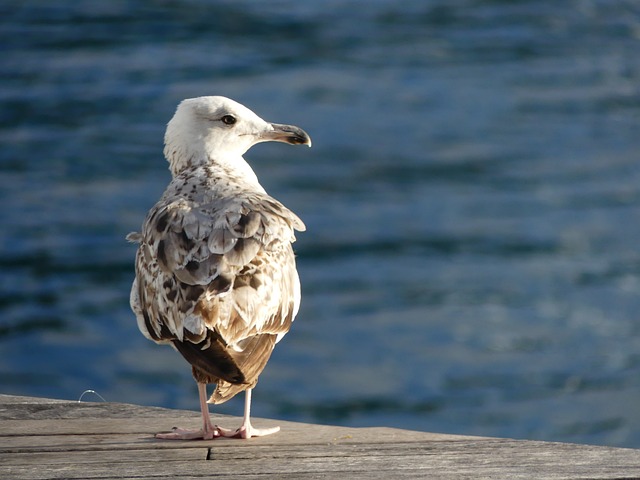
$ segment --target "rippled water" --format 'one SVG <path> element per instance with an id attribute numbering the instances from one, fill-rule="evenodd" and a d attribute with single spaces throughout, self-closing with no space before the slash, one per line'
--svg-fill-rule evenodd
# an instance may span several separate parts
<path id="1" fill-rule="evenodd" d="M 385 425 L 424 430 L 640 447 L 640 43 L 640 9 L 634 1 L 455 1 L 360 2 L 124 1 L 108 2 L 5 1 L 0 8 L 0 202 L 0 392 L 77 399 L 85 389 L 94 389 L 108 400 L 197 409 L 197 394 L 188 367 L 171 349 L 155 346 L 140 335 L 127 303 L 135 250 L 123 236 L 136 229 L 169 180 L 161 145 L 164 127 L 181 98 L 218 93 L 241 101 L 268 120 L 301 125 L 315 140 L 312 150 L 261 144 L 247 155 L 268 191 L 299 213 L 309 227 L 297 243 L 304 304 L 291 334 L 278 346 L 255 394 L 256 415 L 346 425 Z M 238 414 L 243 403 L 236 399 L 218 410 Z"/>

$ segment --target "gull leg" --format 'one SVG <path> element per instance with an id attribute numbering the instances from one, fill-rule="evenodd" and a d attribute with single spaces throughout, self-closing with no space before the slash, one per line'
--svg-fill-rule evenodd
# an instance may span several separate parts
<path id="1" fill-rule="evenodd" d="M 219 434 L 226 437 L 232 437 L 246 439 L 253 437 L 257 437 L 269 435 L 281 431 L 279 426 L 263 429 L 258 429 L 252 426 L 250 420 L 251 394 L 253 389 L 247 389 L 245 392 L 245 408 L 242 426 L 236 430 L 223 429 L 218 427 Z"/>
<path id="2" fill-rule="evenodd" d="M 179 440 L 204 439 L 206 440 L 216 438 L 221 436 L 221 430 L 212 424 L 209 413 L 208 406 L 206 402 L 206 383 L 198 383 L 199 398 L 203 422 L 203 427 L 198 430 L 193 430 L 174 427 L 171 432 L 155 434 L 155 437 L 160 439 Z"/>

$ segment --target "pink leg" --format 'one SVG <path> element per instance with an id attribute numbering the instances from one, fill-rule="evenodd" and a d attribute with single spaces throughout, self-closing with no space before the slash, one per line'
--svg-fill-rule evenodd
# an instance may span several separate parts
<path id="1" fill-rule="evenodd" d="M 203 420 L 203 428 L 198 430 L 191 430 L 174 427 L 171 432 L 165 433 L 159 433 L 154 436 L 159 439 L 180 440 L 203 439 L 213 439 L 221 436 L 221 432 L 219 428 L 211 423 L 208 407 L 206 400 L 207 395 L 206 390 L 206 384 L 202 383 L 198 383 L 198 387 L 201 411 Z"/>
<path id="2" fill-rule="evenodd" d="M 226 437 L 233 437 L 245 439 L 269 435 L 278 432 L 281 428 L 278 426 L 265 429 L 258 429 L 252 426 L 250 420 L 251 394 L 253 389 L 247 389 L 245 392 L 245 408 L 242 426 L 236 430 L 223 429 L 218 427 L 219 434 Z"/>

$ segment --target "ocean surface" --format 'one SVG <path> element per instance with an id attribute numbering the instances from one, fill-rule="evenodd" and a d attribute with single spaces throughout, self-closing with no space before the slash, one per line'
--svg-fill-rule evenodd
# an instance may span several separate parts
<path id="1" fill-rule="evenodd" d="M 353 426 L 391 426 L 428 431 L 640 447 L 640 5 L 632 0 L 504 1 L 497 0 L 327 1 L 56 1 L 6 0 L 0 10 L 0 392 L 76 400 L 89 388 L 106 400 L 198 410 L 197 393 L 188 365 L 171 348 L 154 345 L 140 334 L 128 304 L 135 248 L 123 238 L 137 228 L 171 179 L 162 153 L 164 128 L 181 98 L 221 94 L 238 100 L 267 120 L 298 125 L 311 133 L 313 149 L 277 144 L 259 144 L 246 155 L 267 190 L 300 215 L 308 227 L 296 244 L 304 301 L 292 331 L 278 346 L 254 393 L 254 415 L 279 419 Z M 241 414 L 241 396 L 215 409 L 220 413 Z M 86 395 L 82 401 L 101 401 L 96 395 Z"/>

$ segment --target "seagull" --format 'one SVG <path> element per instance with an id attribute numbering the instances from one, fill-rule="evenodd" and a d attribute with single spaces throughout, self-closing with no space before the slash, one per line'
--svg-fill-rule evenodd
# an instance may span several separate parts
<path id="1" fill-rule="evenodd" d="M 250 420 L 251 393 L 275 346 L 289 330 L 299 309 L 301 292 L 292 246 L 296 231 L 305 231 L 305 226 L 298 216 L 266 192 L 243 156 L 254 144 L 269 141 L 311 146 L 310 136 L 299 127 L 266 122 L 243 105 L 222 96 L 207 96 L 183 100 L 167 125 L 164 152 L 173 178 L 161 198 L 148 213 L 140 232 L 131 232 L 126 239 L 138 244 L 130 303 L 140 330 L 145 337 L 159 344 L 169 344 L 189 362 L 198 388 L 203 425 L 199 430 L 177 428 L 155 436 L 162 439 L 211 439 L 219 437 L 251 438 L 276 433 L 280 427 L 259 429 L 252 426 Z M 242 425 L 237 429 L 222 428 L 211 422 L 207 403 L 222 403 L 245 390 L 245 407 Z M 207 384 L 216 384 L 215 390 L 207 401 Z"/>

